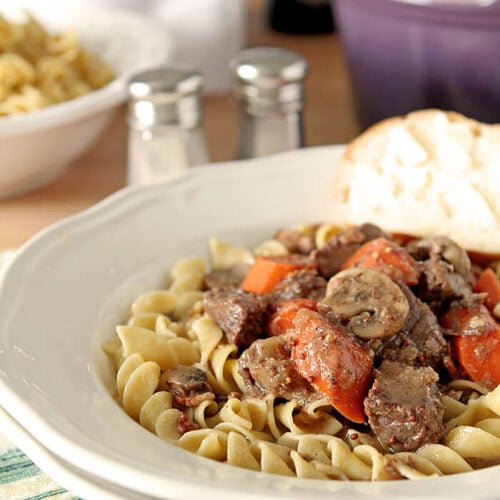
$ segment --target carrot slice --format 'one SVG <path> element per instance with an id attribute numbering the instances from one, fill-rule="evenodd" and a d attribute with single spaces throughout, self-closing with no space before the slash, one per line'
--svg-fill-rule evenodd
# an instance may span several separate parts
<path id="1" fill-rule="evenodd" d="M 486 268 L 481 274 L 478 280 L 475 285 L 474 291 L 478 293 L 487 293 L 485 300 L 485 304 L 490 311 L 493 311 L 496 305 L 500 303 L 500 281 L 496 273 L 490 268 Z"/>
<path id="2" fill-rule="evenodd" d="M 412 285 L 417 284 L 422 271 L 417 261 L 403 248 L 396 243 L 383 237 L 380 237 L 369 241 L 362 245 L 344 264 L 342 269 L 352 268 L 350 267 L 372 268 L 383 272 L 391 277 L 392 279 L 401 281 L 408 285 Z"/>
<path id="3" fill-rule="evenodd" d="M 283 255 L 281 256 L 263 256 L 257 257 L 253 265 L 251 266 L 241 284 L 241 288 L 246 291 L 261 294 L 268 292 L 289 273 L 298 270 L 308 268 L 313 269 L 318 266 L 306 257 L 293 255 Z"/>
<path id="4" fill-rule="evenodd" d="M 500 384 L 500 328 L 492 332 L 478 336 L 461 336 L 453 338 L 453 347 L 457 360 L 472 380 L 483 384 L 490 389 L 493 389 Z"/>
<path id="5" fill-rule="evenodd" d="M 460 336 L 477 336 L 493 332 L 498 328 L 498 324 L 492 316 L 488 309 L 483 304 L 479 303 L 468 305 L 464 305 L 460 303 L 453 305 L 439 318 L 441 326 L 443 326 L 449 335 Z"/>
<path id="6" fill-rule="evenodd" d="M 316 311 L 317 306 L 317 302 L 304 298 L 294 298 L 294 299 L 279 301 L 276 304 L 274 309 L 269 318 L 267 331 L 269 336 L 277 336 L 289 332 L 293 327 L 293 321 L 298 311 L 303 308 Z"/>
<path id="7" fill-rule="evenodd" d="M 316 390 L 322 393 L 336 410 L 351 421 L 359 423 L 364 422 L 366 418 L 363 405 L 372 377 L 373 355 L 354 339 L 332 325 L 325 317 L 318 313 L 307 309 L 300 309 L 294 319 L 294 345 L 292 349 L 292 355 L 298 372 L 311 383 Z"/>
<path id="8" fill-rule="evenodd" d="M 453 307 L 441 317 L 441 324 L 451 333 L 458 334 L 451 340 L 453 352 L 458 362 L 471 379 L 482 384 L 491 389 L 500 384 L 500 326 L 494 319 L 487 308 L 482 303 L 468 307 Z"/>

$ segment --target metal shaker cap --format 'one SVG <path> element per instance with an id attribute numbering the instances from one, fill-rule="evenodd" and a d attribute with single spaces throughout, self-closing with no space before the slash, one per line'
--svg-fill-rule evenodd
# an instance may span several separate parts
<path id="1" fill-rule="evenodd" d="M 235 94 L 237 99 L 241 101 L 250 113 L 269 112 L 293 112 L 302 109 L 304 93 L 303 82 L 308 72 L 308 64 L 306 60 L 301 54 L 287 49 L 275 47 L 257 47 L 244 50 L 230 62 L 230 68 L 234 75 L 235 83 Z"/>
<path id="2" fill-rule="evenodd" d="M 138 128 L 147 128 L 162 125 L 181 125 L 187 128 L 193 128 L 201 124 L 201 97 L 204 79 L 201 73 L 192 67 L 179 65 L 155 68 L 140 72 L 132 76 L 128 83 L 128 120 L 131 127 Z"/>

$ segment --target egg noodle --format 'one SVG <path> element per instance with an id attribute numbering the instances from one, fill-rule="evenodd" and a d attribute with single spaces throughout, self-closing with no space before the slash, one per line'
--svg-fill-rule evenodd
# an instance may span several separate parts
<path id="1" fill-rule="evenodd" d="M 172 268 L 165 289 L 143 293 L 133 302 L 128 322 L 117 327 L 117 335 L 102 346 L 117 370 L 116 382 L 117 398 L 128 415 L 159 437 L 198 455 L 236 466 L 263 472 L 303 478 L 376 481 L 394 479 L 414 479 L 472 471 L 476 464 L 498 463 L 500 456 L 500 386 L 491 391 L 477 383 L 460 379 L 450 382 L 452 390 L 468 392 L 471 396 L 464 403 L 447 395 L 443 396 L 445 434 L 440 443 L 424 445 L 414 452 L 387 453 L 374 436 L 354 428 L 346 428 L 325 399 L 318 399 L 302 408 L 296 401 L 283 401 L 269 395 L 262 399 L 245 397 L 245 384 L 239 372 L 237 347 L 227 342 L 225 335 L 214 320 L 204 312 L 202 301 L 206 268 L 204 259 L 194 257 L 180 261 Z M 206 400 L 193 407 L 179 409 L 167 388 L 166 375 L 169 369 L 180 364 L 201 368 L 206 374 L 208 383 L 216 396 L 216 400 Z M 210 245 L 212 268 L 221 269 L 228 268 L 239 262 L 250 263 L 257 255 L 284 254 L 288 251 L 279 241 L 271 239 L 253 250 L 235 247 L 212 238 Z M 330 225 L 304 229 L 315 232 L 317 245 L 322 245 L 335 229 Z M 179 429 L 179 419 L 185 417 L 194 424 L 192 429 Z"/>
<path id="2" fill-rule="evenodd" d="M 80 44 L 76 32 L 70 31 L 60 34 L 51 34 L 30 15 L 25 22 L 14 23 L 0 16 L 0 116 L 32 111 L 86 94 L 104 86 L 114 78 L 114 71 L 98 57 L 85 51 Z"/>

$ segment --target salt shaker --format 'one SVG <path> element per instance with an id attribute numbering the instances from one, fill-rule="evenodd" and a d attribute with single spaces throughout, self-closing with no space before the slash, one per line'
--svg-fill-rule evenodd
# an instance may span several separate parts
<path id="1" fill-rule="evenodd" d="M 235 96 L 240 108 L 238 157 L 242 159 L 263 156 L 303 147 L 303 128 L 302 113 L 304 98 L 304 80 L 307 74 L 308 64 L 303 56 L 287 49 L 272 47 L 258 47 L 244 50 L 231 62 L 230 66 L 235 84 Z"/>
<path id="2" fill-rule="evenodd" d="M 203 84 L 203 77 L 197 70 L 186 66 L 172 66 L 146 70 L 135 75 L 128 81 L 128 120 L 129 130 L 127 183 L 132 184 L 146 184 L 161 180 L 173 174 L 178 173 L 189 167 L 208 163 L 209 159 L 202 129 L 201 95 Z"/>

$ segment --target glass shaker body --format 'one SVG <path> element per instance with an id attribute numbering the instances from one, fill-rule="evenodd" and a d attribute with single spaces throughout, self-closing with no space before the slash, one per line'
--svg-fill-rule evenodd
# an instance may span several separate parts
<path id="1" fill-rule="evenodd" d="M 246 159 L 254 157 L 259 157 L 300 148 L 304 145 L 302 114 L 299 112 L 284 114 L 265 116 L 257 116 L 242 112 L 239 118 L 239 124 L 240 138 L 238 146 L 238 157 L 242 159 Z"/>
<path id="2" fill-rule="evenodd" d="M 171 175 L 180 173 L 189 167 L 202 165 L 210 162 L 203 133 L 200 127 L 190 130 L 182 128 L 177 125 L 164 125 L 144 130 L 129 128 L 128 145 L 128 159 L 127 184 L 146 184 L 165 179 Z"/>
<path id="3" fill-rule="evenodd" d="M 127 178 L 128 184 L 143 184 L 159 181 L 181 172 L 187 168 L 208 163 L 209 159 L 201 124 L 201 106 L 200 99 L 202 84 L 202 77 L 196 70 L 182 66 L 175 66 L 144 71 L 134 76 L 129 83 L 129 110 L 128 165 Z"/>

